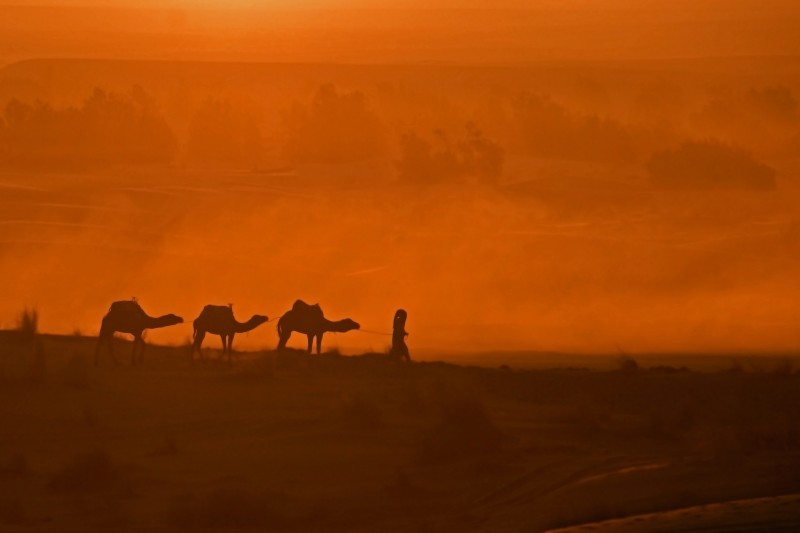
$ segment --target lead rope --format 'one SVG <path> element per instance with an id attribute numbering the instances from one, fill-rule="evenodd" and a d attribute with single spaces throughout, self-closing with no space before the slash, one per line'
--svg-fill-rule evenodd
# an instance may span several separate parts
<path id="1" fill-rule="evenodd" d="M 370 330 L 363 329 L 359 329 L 355 331 L 357 331 L 362 333 L 369 334 L 385 336 L 392 336 L 393 334 L 394 333 L 389 333 Z"/>

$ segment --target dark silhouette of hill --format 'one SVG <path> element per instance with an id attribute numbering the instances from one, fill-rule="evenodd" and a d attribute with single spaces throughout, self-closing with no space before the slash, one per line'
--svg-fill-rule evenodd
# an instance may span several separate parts
<path id="1" fill-rule="evenodd" d="M 150 364 L 140 368 L 91 366 L 94 337 L 41 335 L 41 360 L 32 359 L 30 341 L 14 332 L 0 332 L 0 393 L 5 421 L 0 459 L 0 517 L 12 530 L 34 524 L 43 531 L 141 527 L 166 531 L 186 529 L 267 528 L 278 530 L 416 530 L 434 522 L 439 529 L 543 530 L 714 503 L 800 494 L 796 414 L 800 399 L 799 375 L 788 359 L 781 367 L 765 357 L 761 369 L 745 366 L 710 372 L 689 371 L 639 358 L 636 370 L 479 368 L 436 362 L 402 363 L 384 353 L 345 357 L 332 353 L 312 356 L 300 350 L 254 352 L 234 365 L 190 365 L 185 347 L 151 346 Z M 788 523 L 783 515 L 762 515 L 761 530 Z M 647 529 L 659 529 L 659 517 L 648 516 Z M 726 515 L 717 515 L 710 524 L 726 524 Z"/>

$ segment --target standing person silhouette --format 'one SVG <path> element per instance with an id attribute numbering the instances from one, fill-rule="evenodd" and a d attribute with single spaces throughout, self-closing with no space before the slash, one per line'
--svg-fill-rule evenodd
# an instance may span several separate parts
<path id="1" fill-rule="evenodd" d="M 407 312 L 402 309 L 398 309 L 394 315 L 392 341 L 392 345 L 390 355 L 395 356 L 404 361 L 411 361 L 408 348 L 405 342 L 405 337 L 409 335 L 405 330 L 405 325 L 407 318 Z"/>

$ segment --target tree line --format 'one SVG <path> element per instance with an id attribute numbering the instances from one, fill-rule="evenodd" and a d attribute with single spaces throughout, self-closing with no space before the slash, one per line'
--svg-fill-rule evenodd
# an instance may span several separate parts
<path id="1" fill-rule="evenodd" d="M 88 169 L 114 165 L 144 165 L 189 164 L 258 167 L 272 141 L 271 157 L 292 164 L 311 163 L 338 164 L 378 158 L 393 158 L 399 181 L 415 185 L 475 182 L 493 185 L 501 182 L 508 155 L 611 164 L 640 164 L 655 186 L 673 188 L 770 188 L 775 186 L 774 171 L 723 133 L 738 131 L 732 125 L 771 125 L 771 131 L 798 132 L 798 105 L 791 91 L 782 87 L 750 90 L 739 100 L 710 100 L 693 119 L 702 128 L 723 134 L 690 140 L 670 124 L 636 124 L 594 114 L 575 112 L 546 94 L 524 93 L 485 114 L 478 113 L 446 127 L 436 127 L 435 119 L 408 120 L 409 128 L 386 122 L 366 94 L 356 90 L 346 91 L 329 84 L 318 87 L 309 102 L 296 101 L 277 116 L 278 132 L 267 140 L 260 116 L 223 98 L 207 98 L 196 105 L 186 125 L 176 127 L 169 122 L 155 100 L 139 86 L 124 93 L 96 89 L 78 105 L 58 107 L 43 101 L 27 102 L 14 98 L 7 103 L 0 116 L 0 166 L 15 168 Z"/>

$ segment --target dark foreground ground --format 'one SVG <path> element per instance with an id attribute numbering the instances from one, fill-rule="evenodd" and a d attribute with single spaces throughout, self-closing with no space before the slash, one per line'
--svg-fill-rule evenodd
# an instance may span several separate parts
<path id="1" fill-rule="evenodd" d="M 184 348 L 149 347 L 143 367 L 115 366 L 105 357 L 98 369 L 92 365 L 93 339 L 74 337 L 41 337 L 38 343 L 7 333 L 0 334 L 0 531 L 130 530 L 421 531 L 538 531 L 575 526 L 570 531 L 726 530 L 737 531 L 794 530 L 800 525 L 800 377 L 789 362 L 706 373 L 623 363 L 614 371 L 570 369 L 530 370 L 466 367 L 440 363 L 397 364 L 381 355 L 343 357 L 333 354 L 310 357 L 300 352 L 244 354 L 232 366 L 215 360 L 190 365 Z"/>

